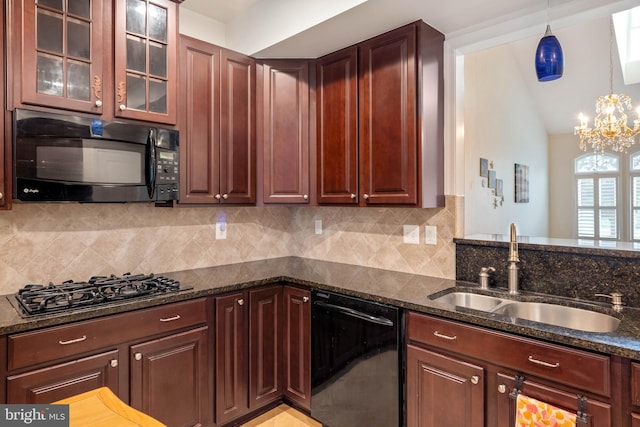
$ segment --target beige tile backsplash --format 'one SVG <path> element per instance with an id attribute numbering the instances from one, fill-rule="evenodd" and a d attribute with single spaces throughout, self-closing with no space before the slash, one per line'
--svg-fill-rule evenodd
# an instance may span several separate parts
<path id="1" fill-rule="evenodd" d="M 85 280 L 94 275 L 133 273 L 164 272 L 291 255 L 388 269 L 446 278 L 455 278 L 453 236 L 458 234 L 462 209 L 460 197 L 448 196 L 445 209 L 322 207 L 206 207 L 156 208 L 150 204 L 33 204 L 15 203 L 11 211 L 0 212 L 0 294 L 12 293 L 27 283 L 58 283 L 65 280 Z M 421 245 L 403 244 L 402 229 L 403 224 L 421 225 Z M 424 244 L 424 225 L 437 225 L 439 242 L 434 246 Z M 216 240 L 215 224 L 221 217 L 227 221 L 227 240 Z M 315 235 L 314 219 L 322 219 L 323 235 Z"/>

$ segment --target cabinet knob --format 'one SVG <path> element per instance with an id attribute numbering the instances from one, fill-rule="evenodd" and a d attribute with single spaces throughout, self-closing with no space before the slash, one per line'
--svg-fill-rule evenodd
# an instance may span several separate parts
<path id="1" fill-rule="evenodd" d="M 506 385 L 502 384 L 501 383 L 498 387 L 498 391 L 499 393 L 504 394 L 506 391 Z"/>
<path id="2" fill-rule="evenodd" d="M 134 354 L 134 358 L 136 361 L 140 361 L 142 358 L 142 354 L 139 352 L 138 352 Z"/>
<path id="3" fill-rule="evenodd" d="M 369 197 L 369 195 L 365 193 L 364 195 L 363 193 L 363 197 L 366 201 Z"/>
<path id="4" fill-rule="evenodd" d="M 116 367 L 118 366 L 118 360 L 116 359 L 114 359 L 110 361 L 110 366 L 115 368 Z"/>
<path id="5" fill-rule="evenodd" d="M 242 306 L 243 304 L 244 306 L 244 299 L 238 299 L 237 301 L 238 305 Z"/>
<path id="6" fill-rule="evenodd" d="M 222 198 L 226 200 L 227 198 L 228 200 L 229 195 L 228 197 L 228 193 L 227 195 L 226 193 L 222 195 Z"/>
<path id="7" fill-rule="evenodd" d="M 304 304 L 305 303 L 309 301 L 309 297 L 308 296 L 304 296 L 302 300 L 303 300 Z"/>
<path id="8" fill-rule="evenodd" d="M 101 108 L 103 104 L 101 100 L 96 100 L 95 102 L 95 106 L 99 108 L 100 106 Z"/>
<path id="9" fill-rule="evenodd" d="M 475 375 L 473 376 L 472 376 L 470 380 L 472 384 L 477 385 L 479 381 L 479 377 Z"/>
<path id="10" fill-rule="evenodd" d="M 355 199 L 357 196 L 355 194 L 351 193 L 350 197 L 351 199 Z"/>
<path id="11" fill-rule="evenodd" d="M 304 194 L 303 197 L 304 200 L 308 200 L 309 196 L 306 194 Z"/>
<path id="12" fill-rule="evenodd" d="M 4 195 L 1 191 L 0 193 L 0 200 L 2 200 L 4 196 Z"/>
<path id="13" fill-rule="evenodd" d="M 120 103 L 119 108 L 121 111 L 125 111 L 127 109 L 126 105 L 122 104 L 121 105 Z"/>
<path id="14" fill-rule="evenodd" d="M 217 194 L 214 196 L 216 200 L 220 200 L 222 196 L 219 194 Z"/>

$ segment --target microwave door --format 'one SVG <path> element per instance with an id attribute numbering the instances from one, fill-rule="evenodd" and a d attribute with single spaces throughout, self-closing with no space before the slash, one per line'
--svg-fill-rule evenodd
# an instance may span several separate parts
<path id="1" fill-rule="evenodd" d="M 148 134 L 146 156 L 145 166 L 146 174 L 146 182 L 149 198 L 153 200 L 156 184 L 156 167 L 157 163 L 156 156 L 156 135 L 154 129 L 150 129 Z"/>

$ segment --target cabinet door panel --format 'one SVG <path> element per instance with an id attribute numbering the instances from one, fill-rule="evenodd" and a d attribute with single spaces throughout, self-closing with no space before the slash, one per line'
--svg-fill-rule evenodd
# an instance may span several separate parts
<path id="1" fill-rule="evenodd" d="M 180 203 L 218 203 L 216 196 L 219 192 L 220 136 L 220 75 L 219 71 L 220 55 L 220 48 L 198 40 L 180 36 L 180 75 L 182 87 L 180 98 L 180 115 L 179 119 L 181 168 L 180 173 Z"/>
<path id="2" fill-rule="evenodd" d="M 282 353 L 281 319 L 282 315 L 282 286 L 278 285 L 256 290 L 250 292 L 250 311 L 249 315 L 250 323 L 250 340 L 249 344 L 250 362 L 249 368 L 250 374 L 250 408 L 254 409 L 274 401 L 281 397 L 282 393 L 281 375 Z"/>
<path id="3" fill-rule="evenodd" d="M 284 378 L 284 392 L 286 397 L 303 407 L 310 410 L 311 388 L 310 382 L 311 378 L 310 366 L 311 362 L 310 355 L 311 346 L 310 337 L 310 327 L 311 312 L 309 291 L 285 285 L 284 290 Z"/>
<path id="4" fill-rule="evenodd" d="M 115 50 L 114 64 L 116 108 L 115 116 L 170 124 L 175 124 L 177 116 L 177 19 L 178 5 L 170 0 L 116 0 L 114 24 Z"/>
<path id="5" fill-rule="evenodd" d="M 535 380 L 527 380 L 526 377 L 522 389 L 522 393 L 528 396 L 572 412 L 577 411 L 577 396 L 580 392 L 572 393 L 562 390 L 540 383 Z M 498 385 L 504 385 L 504 393 L 489 391 L 494 395 L 497 402 L 497 411 L 498 427 L 511 427 L 509 423 L 511 410 L 509 392 L 515 387 L 515 378 L 511 375 L 498 373 Z M 610 404 L 602 402 L 592 399 L 588 399 L 587 408 L 587 412 L 591 417 L 591 427 L 610 427 L 612 418 L 612 408 Z"/>
<path id="6" fill-rule="evenodd" d="M 407 349 L 407 427 L 440 427 L 446 419 L 446 425 L 464 427 L 484 427 L 484 371 L 481 367 L 420 348 L 409 345 Z"/>
<path id="7" fill-rule="evenodd" d="M 360 44 L 359 70 L 360 76 L 359 86 L 360 152 L 360 188 L 365 204 L 403 204 L 414 205 L 418 204 L 417 182 L 418 155 L 416 121 L 416 26 L 407 26 L 371 39 Z"/>
<path id="8" fill-rule="evenodd" d="M 316 156 L 318 178 L 317 183 L 318 204 L 358 204 L 358 116 L 357 106 L 358 98 L 357 84 L 357 47 L 354 46 L 328 55 L 319 59 L 316 64 L 317 88 L 316 92 L 317 102 L 317 145 Z"/>
<path id="9" fill-rule="evenodd" d="M 223 203 L 252 204 L 256 202 L 256 162 L 255 105 L 256 101 L 255 92 L 255 59 L 227 50 L 222 50 L 221 63 L 221 80 L 222 84 L 221 103 L 220 191 Z"/>
<path id="10" fill-rule="evenodd" d="M 46 404 L 101 387 L 105 386 L 110 388 L 116 395 L 120 394 L 119 385 L 119 352 L 115 350 L 85 358 L 28 372 L 22 374 L 9 376 L 7 380 L 7 403 L 38 404 Z"/>
<path id="11" fill-rule="evenodd" d="M 130 352 L 131 377 L 130 381 L 131 393 L 131 406 L 149 415 L 170 426 L 186 426 L 207 425 L 211 416 L 208 380 L 211 371 L 208 367 L 208 327 L 203 327 L 174 335 L 132 346 Z"/>
<path id="12" fill-rule="evenodd" d="M 31 0 L 13 2 L 13 14 L 9 19 L 14 44 L 10 47 L 10 55 L 14 61 L 12 70 L 15 82 L 13 105 L 27 104 L 36 105 L 101 114 L 103 110 L 102 104 L 104 99 L 103 84 L 106 77 L 103 67 L 103 56 L 108 50 L 103 50 L 103 7 L 102 0 L 93 0 L 84 3 L 76 2 L 45 3 Z"/>
<path id="13" fill-rule="evenodd" d="M 274 61 L 263 64 L 263 124 L 262 145 L 264 166 L 263 177 L 263 203 L 308 203 L 310 182 L 309 165 L 309 66 L 307 61 L 293 60 Z"/>
<path id="14" fill-rule="evenodd" d="M 248 388 L 247 364 L 248 350 L 247 339 L 248 333 L 246 317 L 247 295 L 241 292 L 232 294 L 222 297 L 217 297 L 215 314 L 216 324 L 215 340 L 216 344 L 215 352 L 216 416 L 216 424 L 223 424 L 248 412 Z"/>

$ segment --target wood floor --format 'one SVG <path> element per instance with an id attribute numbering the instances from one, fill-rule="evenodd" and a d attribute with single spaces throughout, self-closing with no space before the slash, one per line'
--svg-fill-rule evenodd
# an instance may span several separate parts
<path id="1" fill-rule="evenodd" d="M 254 419 L 249 422 L 242 425 L 241 427 L 322 427 L 320 423 L 308 417 L 302 413 L 284 404 L 277 407 Z"/>

